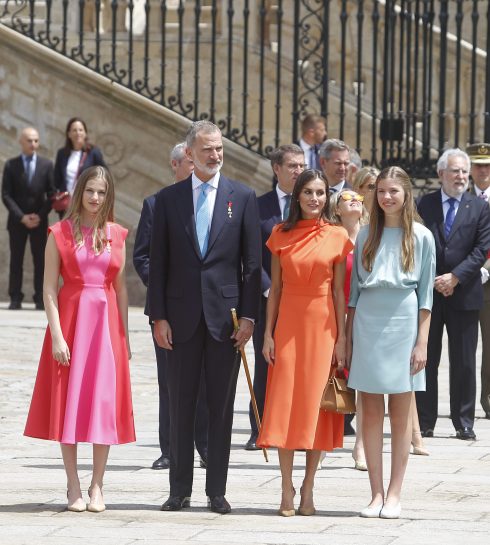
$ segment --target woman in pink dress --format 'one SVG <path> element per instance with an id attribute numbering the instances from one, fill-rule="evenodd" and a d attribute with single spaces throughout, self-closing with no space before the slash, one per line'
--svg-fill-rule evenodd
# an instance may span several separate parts
<path id="1" fill-rule="evenodd" d="M 103 481 L 110 445 L 135 441 L 129 370 L 130 351 L 128 342 L 127 319 L 128 302 L 124 272 L 126 230 L 113 222 L 114 196 L 114 183 L 107 169 L 97 166 L 84 171 L 78 181 L 66 219 L 50 227 L 45 256 L 44 299 L 48 323 L 31 404 L 25 430 L 27 436 L 60 442 L 67 479 L 68 510 L 76 512 L 86 511 L 100 512 L 105 510 L 102 492 Z M 93 474 L 88 492 L 89 504 L 83 500 L 77 468 L 77 446 L 79 442 L 93 443 Z M 64 280 L 59 290 L 59 276 Z"/>

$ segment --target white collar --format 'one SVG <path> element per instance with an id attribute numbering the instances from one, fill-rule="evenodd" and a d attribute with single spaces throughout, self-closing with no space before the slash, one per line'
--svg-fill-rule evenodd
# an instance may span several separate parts
<path id="1" fill-rule="evenodd" d="M 207 183 L 216 190 L 218 187 L 219 180 L 220 176 L 220 171 L 218 171 L 211 179 L 206 182 L 204 182 L 198 178 L 194 171 L 192 174 L 192 189 L 194 190 L 199 187 L 204 183 Z"/>
<path id="2" fill-rule="evenodd" d="M 289 196 L 292 194 L 284 192 L 279 186 L 279 184 L 277 184 L 276 187 L 276 191 L 279 198 L 279 199 L 283 198 L 287 196 Z"/>
<path id="3" fill-rule="evenodd" d="M 463 194 L 461 194 L 457 197 L 451 197 L 445 193 L 441 186 L 441 191 L 442 201 L 443 203 L 447 202 L 450 198 L 453 198 L 459 202 L 460 204 L 462 197 Z"/>

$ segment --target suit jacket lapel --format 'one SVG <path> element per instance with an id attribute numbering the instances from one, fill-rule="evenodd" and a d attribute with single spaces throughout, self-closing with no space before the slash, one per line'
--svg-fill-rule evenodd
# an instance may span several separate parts
<path id="1" fill-rule="evenodd" d="M 220 175 L 211 226 L 208 247 L 208 254 L 221 231 L 229 219 L 228 214 L 228 203 L 232 201 L 232 197 L 233 189 L 227 178 L 222 175 Z"/>
<path id="2" fill-rule="evenodd" d="M 180 196 L 177 200 L 176 205 L 179 211 L 185 230 L 191 241 L 191 243 L 199 259 L 202 259 L 197 237 L 192 191 L 192 178 L 191 176 L 184 181 L 178 182 L 178 187 L 180 191 Z"/>

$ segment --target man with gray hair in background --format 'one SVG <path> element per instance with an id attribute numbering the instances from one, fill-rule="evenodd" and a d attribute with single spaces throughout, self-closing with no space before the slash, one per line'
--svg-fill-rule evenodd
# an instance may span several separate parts
<path id="1" fill-rule="evenodd" d="M 422 437 L 433 437 L 438 414 L 438 370 L 441 354 L 443 330 L 446 326 L 449 348 L 450 396 L 450 415 L 458 440 L 475 440 L 474 424 L 476 393 L 476 353 L 478 338 L 478 316 L 483 303 L 483 294 L 480 269 L 485 262 L 490 245 L 490 209 L 485 201 L 472 195 L 467 191 L 469 183 L 470 159 L 464 151 L 456 148 L 446 150 L 438 160 L 437 169 L 442 189 L 423 196 L 418 205 L 418 210 L 427 228 L 433 233 L 436 245 L 436 273 L 433 304 L 428 342 L 426 372 L 426 392 L 415 392 Z"/>
<path id="2" fill-rule="evenodd" d="M 163 469 L 168 469 L 170 465 L 169 412 L 169 397 L 167 379 L 167 360 L 166 351 L 157 345 L 154 340 L 154 345 L 157 363 L 159 394 L 159 443 L 161 454 L 152 464 L 152 469 L 158 470 Z M 158 193 L 145 198 L 135 238 L 133 257 L 133 264 L 144 285 L 148 288 L 150 249 L 155 201 Z M 197 411 L 194 429 L 195 435 L 195 444 L 200 456 L 200 466 L 205 469 L 207 462 L 207 441 L 208 413 L 205 401 L 205 392 L 204 381 L 201 379 Z M 186 154 L 186 143 L 182 142 L 174 146 L 170 154 L 170 165 L 174 173 L 174 183 L 184 180 L 193 172 L 193 164 Z M 149 315 L 148 291 L 144 313 Z"/>
<path id="3" fill-rule="evenodd" d="M 349 146 L 341 140 L 337 139 L 327 139 L 322 145 L 319 152 L 320 164 L 322 170 L 328 182 L 330 193 L 340 192 L 344 189 L 352 189 L 351 185 L 347 181 L 348 168 L 351 162 Z"/>

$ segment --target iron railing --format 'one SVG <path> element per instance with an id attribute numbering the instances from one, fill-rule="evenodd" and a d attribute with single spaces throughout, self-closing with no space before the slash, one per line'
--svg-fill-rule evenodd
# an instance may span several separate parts
<path id="1" fill-rule="evenodd" d="M 490 0 L 132 0 L 1 0 L 0 21 L 19 32 L 130 89 L 190 119 L 210 119 L 218 124 L 228 139 L 265 156 L 277 145 L 297 140 L 300 120 L 308 113 L 317 113 L 327 118 L 329 135 L 339 137 L 356 147 L 365 161 L 377 165 L 400 164 L 415 177 L 427 178 L 434 175 L 434 161 L 446 146 L 463 146 L 478 141 L 490 141 Z"/>

